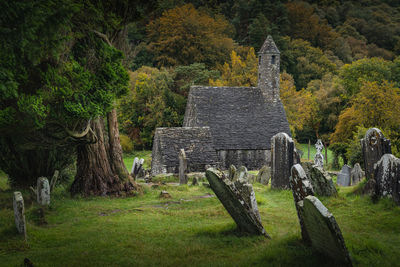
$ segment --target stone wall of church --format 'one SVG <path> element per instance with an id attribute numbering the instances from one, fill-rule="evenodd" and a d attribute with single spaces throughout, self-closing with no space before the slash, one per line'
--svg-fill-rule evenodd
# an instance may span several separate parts
<path id="1" fill-rule="evenodd" d="M 244 166 L 250 170 L 256 170 L 260 169 L 264 165 L 270 166 L 271 162 L 271 150 L 217 150 L 218 155 L 220 163 L 220 167 L 223 169 L 228 169 L 231 164 L 235 165 L 237 167 Z"/>

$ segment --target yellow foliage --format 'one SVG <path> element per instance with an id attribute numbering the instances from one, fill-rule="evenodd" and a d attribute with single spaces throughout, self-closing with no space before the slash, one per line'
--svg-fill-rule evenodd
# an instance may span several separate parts
<path id="1" fill-rule="evenodd" d="M 253 86 L 257 86 L 257 79 L 258 63 L 257 58 L 255 54 L 254 48 L 250 47 L 244 60 L 234 51 L 231 52 L 230 62 L 225 62 L 221 70 L 222 74 L 220 79 L 213 80 L 211 78 L 209 82 L 211 86 L 246 86 L 248 87 Z"/>

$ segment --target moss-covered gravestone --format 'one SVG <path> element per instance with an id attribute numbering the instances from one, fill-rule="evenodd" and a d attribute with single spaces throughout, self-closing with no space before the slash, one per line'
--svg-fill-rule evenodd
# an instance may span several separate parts
<path id="1" fill-rule="evenodd" d="M 13 199 L 13 205 L 15 221 L 16 227 L 19 233 L 24 235 L 24 236 L 26 240 L 26 225 L 25 216 L 24 201 L 21 193 L 19 192 L 14 192 Z"/>
<path id="2" fill-rule="evenodd" d="M 240 231 L 250 234 L 258 235 L 262 235 L 269 237 L 262 225 L 253 189 L 251 184 L 246 183 L 242 178 L 234 182 L 229 179 L 220 171 L 210 167 L 206 172 L 206 176 L 209 182 L 211 188 L 236 223 Z"/>
<path id="3" fill-rule="evenodd" d="M 37 181 L 37 187 L 36 191 L 37 195 L 37 200 L 38 204 L 43 206 L 48 205 L 50 205 L 50 187 L 48 179 L 45 177 L 39 177 Z"/>
<path id="4" fill-rule="evenodd" d="M 313 196 L 308 196 L 298 203 L 301 212 L 300 213 L 303 220 L 304 226 L 311 241 L 311 245 L 317 250 L 336 261 L 338 266 L 343 265 L 351 266 L 352 264 L 350 256 L 345 244 L 341 231 L 333 215 L 328 210 L 319 200 L 319 199 Z"/>
<path id="5" fill-rule="evenodd" d="M 267 166 L 264 166 L 259 170 L 256 181 L 264 185 L 268 185 L 269 182 L 271 178 L 271 168 Z"/>
<path id="6" fill-rule="evenodd" d="M 386 154 L 376 163 L 375 168 L 374 179 L 375 181 L 373 195 L 376 197 L 385 197 L 392 198 L 400 206 L 400 159 L 396 158 L 393 154 Z"/>
<path id="7" fill-rule="evenodd" d="M 322 168 L 310 162 L 303 162 L 301 165 L 305 171 L 308 178 L 311 183 L 312 187 L 313 187 L 314 193 L 320 196 L 335 196 L 337 195 L 337 191 L 334 184 L 332 179 L 328 173 Z"/>

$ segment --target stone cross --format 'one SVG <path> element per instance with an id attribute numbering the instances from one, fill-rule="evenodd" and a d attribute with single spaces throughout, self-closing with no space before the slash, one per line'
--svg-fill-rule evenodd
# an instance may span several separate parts
<path id="1" fill-rule="evenodd" d="M 25 241 L 27 236 L 26 231 L 25 211 L 24 206 L 24 201 L 21 193 L 17 191 L 18 192 L 14 192 L 13 199 L 13 205 L 15 221 L 16 227 L 19 233 L 24 235 Z"/>
<path id="2" fill-rule="evenodd" d="M 345 164 L 342 168 L 340 173 L 338 173 L 337 178 L 337 184 L 341 186 L 350 186 L 351 182 L 351 167 Z"/>
<path id="3" fill-rule="evenodd" d="M 363 157 L 364 161 L 365 175 L 368 180 L 372 178 L 374 171 L 374 164 L 380 160 L 383 155 L 387 153 L 391 154 L 391 147 L 390 140 L 386 139 L 381 131 L 377 128 L 370 128 L 366 133 L 364 138 L 360 140 L 361 144 Z"/>
<path id="4" fill-rule="evenodd" d="M 186 184 L 188 183 L 187 168 L 187 161 L 186 154 L 184 149 L 180 149 L 179 154 L 179 179 L 181 186 L 182 184 Z"/>
<path id="5" fill-rule="evenodd" d="M 251 184 L 246 183 L 243 179 L 239 179 L 235 182 L 233 182 L 224 175 L 224 173 L 213 168 L 209 168 L 206 172 L 206 176 L 211 188 L 236 223 L 240 231 L 250 234 L 263 235 L 269 237 L 261 223 L 260 215 L 258 211 L 256 198 Z"/>
<path id="6" fill-rule="evenodd" d="M 351 258 L 347 249 L 340 229 L 334 217 L 322 203 L 316 197 L 309 195 L 299 202 L 300 214 L 303 219 L 304 226 L 311 241 L 312 247 L 334 260 L 337 266 L 352 266 Z"/>
<path id="7" fill-rule="evenodd" d="M 360 164 L 358 163 L 356 163 L 352 169 L 351 172 L 351 181 L 352 185 L 355 185 L 359 183 L 364 176 L 365 175 L 361 168 Z"/>
<path id="8" fill-rule="evenodd" d="M 289 178 L 291 188 L 293 195 L 294 201 L 298 216 L 301 229 L 302 239 L 307 243 L 312 243 L 309 237 L 306 229 L 304 225 L 303 219 L 301 215 L 301 211 L 299 207 L 299 203 L 304 200 L 305 197 L 309 195 L 315 195 L 311 184 L 306 175 L 304 170 L 300 164 L 295 164 L 297 165 L 292 166 L 290 180 Z"/>
<path id="9" fill-rule="evenodd" d="M 391 154 L 385 154 L 375 165 L 374 179 L 375 181 L 373 193 L 373 197 L 385 197 L 392 198 L 400 206 L 400 160 Z"/>
<path id="10" fill-rule="evenodd" d="M 292 139 L 285 133 L 279 133 L 271 138 L 271 160 L 272 164 L 271 175 L 271 187 L 281 189 L 290 189 L 289 180 L 291 167 L 293 166 L 294 152 L 294 143 Z"/>
<path id="11" fill-rule="evenodd" d="M 43 206 L 48 205 L 50 205 L 50 187 L 48 179 L 45 177 L 39 177 L 37 181 L 37 186 L 36 190 L 37 196 L 37 200 L 38 204 Z"/>
<path id="12" fill-rule="evenodd" d="M 323 147 L 324 147 L 322 142 L 321 139 L 318 139 L 316 144 L 315 145 L 317 151 L 314 159 L 314 164 L 322 168 L 323 168 L 324 162 L 323 164 L 324 158 L 322 154 L 322 151 Z"/>

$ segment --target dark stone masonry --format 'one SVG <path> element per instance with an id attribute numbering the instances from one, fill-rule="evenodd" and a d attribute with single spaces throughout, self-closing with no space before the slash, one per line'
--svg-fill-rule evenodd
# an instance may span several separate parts
<path id="1" fill-rule="evenodd" d="M 218 168 L 228 169 L 231 164 L 238 166 L 245 166 L 249 169 L 260 169 L 263 165 L 271 165 L 271 137 L 280 132 L 290 134 L 289 126 L 283 106 L 279 96 L 280 79 L 280 53 L 271 36 L 268 37 L 259 52 L 258 87 L 222 87 L 192 86 L 189 93 L 183 125 L 188 133 L 192 127 L 209 127 L 210 137 L 207 145 L 212 143 L 218 157 L 214 164 L 218 161 Z M 156 160 L 152 168 L 152 175 L 168 172 L 176 172 L 178 163 L 178 153 L 172 157 L 170 152 L 162 152 L 163 149 L 173 150 L 165 142 L 167 138 L 161 141 L 162 145 L 160 145 L 160 136 L 166 128 L 158 128 L 154 137 L 152 158 Z M 172 133 L 168 140 L 173 147 L 178 144 L 187 151 L 182 145 L 180 140 L 173 140 L 182 137 Z M 188 152 L 188 167 L 190 171 L 197 168 L 192 166 L 194 162 Z M 200 160 L 204 156 L 196 156 L 199 160 L 196 165 L 204 165 Z M 189 134 L 183 138 L 188 141 Z"/>

